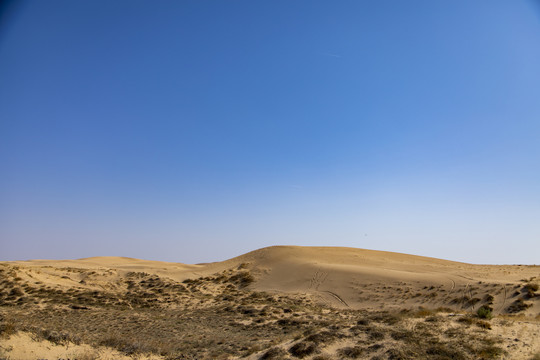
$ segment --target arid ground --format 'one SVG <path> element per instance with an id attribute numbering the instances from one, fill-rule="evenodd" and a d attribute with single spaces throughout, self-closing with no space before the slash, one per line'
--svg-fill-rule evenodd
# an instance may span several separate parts
<path id="1" fill-rule="evenodd" d="M 72 360 L 113 359 L 438 359 L 540 359 L 540 265 L 476 265 L 402 254 L 349 248 L 276 246 L 262 249 L 222 262 L 192 265 L 113 257 L 90 258 L 75 260 L 37 260 L 0 263 L 0 359 L 68 359 Z"/>

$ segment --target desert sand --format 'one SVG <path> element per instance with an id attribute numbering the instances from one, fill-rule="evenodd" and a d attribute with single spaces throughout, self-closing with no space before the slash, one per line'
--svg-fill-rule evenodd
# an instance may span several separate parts
<path id="1" fill-rule="evenodd" d="M 118 257 L 98 257 L 75 260 L 43 260 L 0 262 L 0 318 L 1 322 L 0 357 L 12 359 L 110 359 L 114 358 L 191 359 L 266 359 L 295 358 L 318 359 L 363 358 L 369 359 L 428 358 L 484 358 L 529 359 L 540 357 L 540 265 L 476 265 L 411 255 L 354 248 L 275 246 L 257 250 L 222 262 L 193 265 Z M 488 314 L 478 312 L 482 307 Z"/>

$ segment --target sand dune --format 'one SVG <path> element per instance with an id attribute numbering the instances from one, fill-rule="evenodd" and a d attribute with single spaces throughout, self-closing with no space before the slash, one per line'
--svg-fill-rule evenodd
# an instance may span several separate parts
<path id="1" fill-rule="evenodd" d="M 84 279 L 79 275 L 70 281 L 62 281 L 62 269 L 76 268 L 81 269 L 110 269 L 116 271 L 104 277 L 105 282 L 120 278 L 129 272 L 144 272 L 166 277 L 178 281 L 208 276 L 244 264 L 254 275 L 256 280 L 250 287 L 255 290 L 310 294 L 331 305 L 355 308 L 398 308 L 420 306 L 434 308 L 442 306 L 474 310 L 483 304 L 485 296 L 493 296 L 492 305 L 496 313 L 505 313 L 512 300 L 512 294 L 521 289 L 526 281 L 540 278 L 540 266 L 528 265 L 476 265 L 433 258 L 389 252 L 341 247 L 320 247 L 274 246 L 257 250 L 225 261 L 198 265 L 144 260 L 122 257 L 96 257 L 73 260 L 36 260 L 9 262 L 35 271 L 39 268 L 43 275 L 34 277 L 47 284 L 69 286 Z M 524 312 L 528 314 L 537 314 L 540 310 L 540 305 L 536 300 Z"/>
<path id="2" fill-rule="evenodd" d="M 540 265 L 476 265 L 405 254 L 351 248 L 325 247 L 274 246 L 257 250 L 225 261 L 195 265 L 117 257 L 96 257 L 73 260 L 31 260 L 0 263 L 0 354 L 13 359 L 28 359 L 30 349 L 38 358 L 73 357 L 73 351 L 91 351 L 90 359 L 108 359 L 120 353 L 127 358 L 151 359 L 184 358 L 188 359 L 283 358 L 329 359 L 360 358 L 369 353 L 375 358 L 430 358 L 429 354 L 438 354 L 440 358 L 496 358 L 527 359 L 540 351 L 540 296 L 539 291 Z M 476 314 L 482 307 L 498 317 L 490 323 L 480 320 Z M 9 329 L 17 329 L 19 333 L 5 337 Z"/>

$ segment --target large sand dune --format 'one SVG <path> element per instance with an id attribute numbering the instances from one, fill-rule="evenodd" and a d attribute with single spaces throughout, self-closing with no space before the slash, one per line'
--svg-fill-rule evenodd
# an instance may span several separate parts
<path id="1" fill-rule="evenodd" d="M 178 263 L 152 261 L 121 257 L 97 257 L 74 260 L 37 260 L 10 262 L 21 267 L 29 278 L 53 286 L 69 286 L 110 287 L 113 282 L 131 272 L 143 272 L 157 275 L 179 281 L 204 277 L 240 266 L 250 270 L 256 279 L 250 286 L 254 290 L 285 292 L 293 294 L 309 294 L 333 306 L 358 308 L 398 308 L 423 306 L 429 308 L 444 307 L 473 310 L 486 303 L 490 303 L 496 313 L 516 312 L 510 305 L 521 297 L 530 306 L 521 312 L 525 314 L 539 314 L 540 303 L 528 298 L 524 285 L 531 280 L 540 279 L 540 266 L 528 265 L 475 265 L 432 258 L 398 253 L 339 247 L 274 246 L 261 249 L 221 262 L 193 265 Z M 64 275 L 71 268 L 100 270 L 109 269 L 100 276 L 89 281 L 87 273 Z"/>

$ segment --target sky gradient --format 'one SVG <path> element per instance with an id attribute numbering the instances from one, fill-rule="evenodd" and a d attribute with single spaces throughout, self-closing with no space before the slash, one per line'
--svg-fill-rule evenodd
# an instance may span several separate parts
<path id="1" fill-rule="evenodd" d="M 89 1 L 53 0 L 10 3 L 1 14 L 0 44 L 0 260 L 76 258 L 107 255 L 192 263 L 223 260 L 258 248 L 275 244 L 345 246 L 401 252 L 475 263 L 540 263 L 540 7 L 537 1 L 476 0 L 428 1 Z"/>

